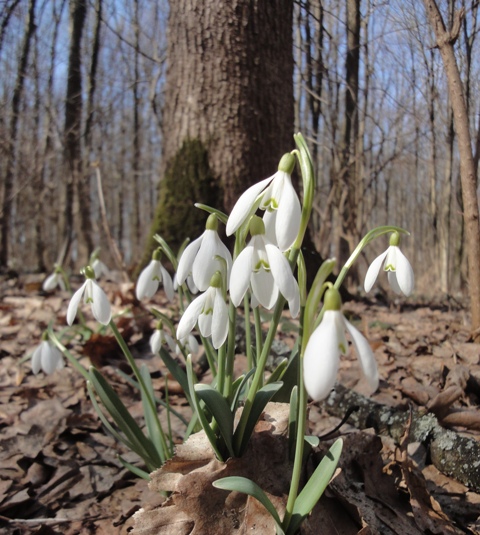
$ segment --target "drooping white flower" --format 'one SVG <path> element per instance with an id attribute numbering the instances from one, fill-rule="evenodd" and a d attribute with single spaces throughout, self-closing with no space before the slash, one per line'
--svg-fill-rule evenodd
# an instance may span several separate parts
<path id="1" fill-rule="evenodd" d="M 191 302 L 185 311 L 179 323 L 177 330 L 177 339 L 184 339 L 192 330 L 198 322 L 198 326 L 201 333 L 204 337 L 212 336 L 212 344 L 216 350 L 225 342 L 228 332 L 228 307 L 222 295 L 221 282 L 221 276 L 218 271 L 212 278 L 210 286 L 206 291 Z"/>
<path id="2" fill-rule="evenodd" d="M 271 243 L 265 235 L 265 229 L 263 221 L 254 215 L 250 224 L 251 240 L 242 252 L 237 257 L 232 267 L 229 286 L 230 296 L 234 305 L 239 306 L 249 286 L 252 292 L 252 306 L 260 304 L 269 310 L 275 306 L 280 292 L 288 302 L 292 318 L 298 315 L 300 307 L 300 301 L 298 284 L 294 277 L 289 262 L 277 246 Z"/>
<path id="3" fill-rule="evenodd" d="M 90 303 L 93 315 L 98 322 L 107 326 L 111 319 L 111 307 L 108 299 L 105 293 L 94 279 L 94 273 L 92 267 L 86 266 L 85 271 L 86 279 L 82 286 L 75 292 L 70 301 L 67 312 L 67 324 L 71 326 L 75 318 L 80 301 L 83 295 L 85 305 Z"/>
<path id="4" fill-rule="evenodd" d="M 45 291 L 51 291 L 57 287 L 61 287 L 59 288 L 65 292 L 66 288 L 65 282 L 63 278 L 63 275 L 60 269 L 55 269 L 55 271 L 47 277 L 44 281 L 41 288 Z"/>
<path id="5" fill-rule="evenodd" d="M 196 338 L 192 334 L 188 334 L 186 337 L 179 339 L 175 349 L 176 354 L 178 355 L 182 354 L 182 347 L 187 354 L 197 355 L 199 353 L 200 347 Z"/>
<path id="6" fill-rule="evenodd" d="M 345 334 L 348 330 L 352 340 L 363 372 L 368 381 L 369 387 L 373 393 L 378 387 L 379 379 L 376 362 L 371 348 L 367 340 L 344 316 L 340 309 L 335 307 L 337 309 L 327 309 L 320 324 L 311 335 L 308 341 L 303 360 L 304 382 L 306 390 L 311 398 L 318 401 L 325 399 L 333 388 L 335 383 L 340 361 L 340 354 L 345 355 L 348 351 L 348 344 Z M 332 289 L 325 292 L 338 292 Z"/>
<path id="7" fill-rule="evenodd" d="M 192 274 L 190 273 L 187 277 L 185 282 L 186 282 L 188 288 L 192 294 L 197 294 L 199 290 L 194 283 Z M 175 291 L 177 291 L 179 286 L 177 276 L 175 272 L 173 279 L 173 287 Z"/>
<path id="8" fill-rule="evenodd" d="M 274 175 L 253 185 L 244 192 L 237 201 L 227 222 L 226 231 L 227 235 L 233 234 L 246 220 L 253 212 L 256 206 L 265 211 L 264 219 L 267 236 L 273 244 L 277 244 L 281 251 L 285 251 L 292 246 L 299 232 L 301 220 L 301 205 L 291 181 L 291 175 L 296 161 L 292 154 L 288 153 L 281 158 L 278 170 Z"/>
<path id="9" fill-rule="evenodd" d="M 381 268 L 386 271 L 390 286 L 395 293 L 399 294 L 403 293 L 407 297 L 413 292 L 414 284 L 414 275 L 413 270 L 408 260 L 398 247 L 399 239 L 399 235 L 395 231 L 390 238 L 390 246 L 372 262 L 367 271 L 364 283 L 364 287 L 366 292 L 370 291 L 377 278 Z"/>
<path id="10" fill-rule="evenodd" d="M 92 262 L 91 266 L 94 271 L 96 279 L 103 275 L 108 277 L 110 275 L 110 271 L 106 265 L 98 258 L 97 258 Z"/>
<path id="11" fill-rule="evenodd" d="M 158 289 L 160 283 L 162 281 L 167 298 L 172 302 L 174 298 L 174 292 L 172 279 L 170 275 L 160 262 L 161 250 L 156 248 L 152 255 L 152 259 L 148 265 L 144 269 L 139 276 L 136 287 L 136 295 L 139 300 L 145 297 L 150 298 L 155 294 Z"/>
<path id="12" fill-rule="evenodd" d="M 166 344 L 173 352 L 176 347 L 176 343 L 170 334 L 164 330 L 162 322 L 159 322 L 156 329 L 151 336 L 149 341 L 151 350 L 153 354 L 158 354 L 162 346 Z"/>
<path id="13" fill-rule="evenodd" d="M 64 365 L 63 355 L 48 339 L 44 338 L 35 350 L 31 358 L 32 372 L 37 375 L 41 369 L 45 374 L 50 374 L 57 370 L 62 369 Z"/>
<path id="14" fill-rule="evenodd" d="M 190 274 L 196 287 L 201 291 L 205 291 L 209 286 L 212 277 L 216 271 L 224 272 L 226 267 L 228 277 L 232 264 L 232 258 L 228 249 L 219 238 L 217 230 L 218 228 L 218 220 L 214 213 L 207 218 L 206 229 L 202 235 L 187 246 L 180 258 L 176 275 L 178 284 L 183 284 L 187 279 Z M 222 258 L 226 265 L 222 265 Z"/>

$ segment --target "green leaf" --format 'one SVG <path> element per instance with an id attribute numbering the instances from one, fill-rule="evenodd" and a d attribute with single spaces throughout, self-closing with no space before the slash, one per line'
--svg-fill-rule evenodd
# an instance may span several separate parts
<path id="1" fill-rule="evenodd" d="M 257 422 L 267 404 L 275 394 L 282 386 L 283 382 L 276 382 L 265 385 L 257 392 L 253 401 L 251 410 L 249 411 L 247 423 L 245 423 L 243 436 L 238 436 L 238 431 L 243 428 L 242 422 L 245 417 L 246 411 L 242 412 L 239 423 L 234 434 L 234 443 L 236 444 L 240 443 L 237 451 L 236 452 L 238 456 L 242 455 L 246 447 Z"/>
<path id="2" fill-rule="evenodd" d="M 141 456 L 144 461 L 152 467 L 159 468 L 162 463 L 157 451 L 151 442 L 144 434 L 125 406 L 116 393 L 100 372 L 92 366 L 89 371 L 91 384 L 97 393 L 102 403 L 120 430 L 124 434 L 134 450 Z"/>
<path id="3" fill-rule="evenodd" d="M 156 406 L 154 392 L 150 374 L 146 366 L 142 365 L 140 372 L 148 392 L 144 392 L 142 388 L 140 389 L 144 414 L 145 422 L 151 442 L 155 447 L 163 465 L 166 459 L 171 457 L 173 452 L 168 451 L 165 436 L 156 411 Z M 150 400 L 153 400 L 153 405 L 149 402 L 148 395 L 150 396 Z"/>
<path id="4" fill-rule="evenodd" d="M 284 373 L 288 365 L 288 358 L 283 358 L 278 365 L 269 378 L 268 377 L 267 384 L 268 384 L 276 382 L 282 379 Z"/>
<path id="5" fill-rule="evenodd" d="M 290 403 L 289 415 L 288 436 L 288 445 L 289 457 L 292 462 L 295 456 L 296 439 L 298 420 L 298 388 L 296 385 L 292 390 L 291 394 Z"/>
<path id="6" fill-rule="evenodd" d="M 287 535 L 294 535 L 305 517 L 309 514 L 320 498 L 331 479 L 335 471 L 339 461 L 343 446 L 343 439 L 338 439 L 331 447 L 318 466 L 295 501 L 293 509 L 291 521 L 287 530 Z"/>
<path id="7" fill-rule="evenodd" d="M 120 463 L 138 477 L 139 477 L 146 480 L 146 481 L 150 481 L 151 479 L 149 473 L 148 473 L 134 465 L 126 461 L 120 456 L 118 456 Z"/>
<path id="8" fill-rule="evenodd" d="M 226 225 L 227 224 L 228 216 L 223 212 L 217 209 L 201 203 L 195 203 L 195 207 L 203 210 L 210 214 L 215 214 L 220 221 L 222 221 L 222 223 Z"/>
<path id="9" fill-rule="evenodd" d="M 180 385 L 184 391 L 186 395 L 190 405 L 192 406 L 189 389 L 189 384 L 187 375 L 183 369 L 180 365 L 169 353 L 163 346 L 160 350 L 160 355 L 164 363 L 169 371 L 175 379 Z"/>
<path id="10" fill-rule="evenodd" d="M 216 436 L 212 429 L 198 400 L 195 388 L 196 378 L 194 373 L 191 359 L 191 355 L 188 355 L 186 365 L 187 363 L 187 373 L 189 389 L 192 406 L 196 413 L 202 427 L 217 457 L 220 461 L 224 461 L 223 456 L 219 449 Z"/>
<path id="11" fill-rule="evenodd" d="M 248 380 L 255 372 L 256 368 L 251 368 L 247 373 L 236 380 L 232 386 L 232 390 L 235 394 L 231 405 L 231 409 L 233 416 L 238 408 L 239 401 L 245 386 Z M 237 381 L 240 382 L 237 387 Z"/>
<path id="12" fill-rule="evenodd" d="M 232 457 L 234 457 L 232 442 L 233 428 L 233 415 L 226 399 L 216 390 L 210 386 L 205 384 L 196 384 L 194 387 L 196 393 L 210 411 L 212 415 L 217 423 L 220 433 L 223 438 L 229 452 Z"/>
<path id="13" fill-rule="evenodd" d="M 225 490 L 241 492 L 253 497 L 259 501 L 271 515 L 275 522 L 278 535 L 284 535 L 284 531 L 281 527 L 281 522 L 277 512 L 274 506 L 265 493 L 256 483 L 247 478 L 239 476 L 231 476 L 216 480 L 212 483 L 214 487 Z"/>

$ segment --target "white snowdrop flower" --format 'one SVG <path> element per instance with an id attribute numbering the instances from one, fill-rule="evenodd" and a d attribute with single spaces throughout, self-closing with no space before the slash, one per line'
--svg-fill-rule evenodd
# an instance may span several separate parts
<path id="1" fill-rule="evenodd" d="M 413 292 L 414 284 L 414 275 L 413 270 L 408 260 L 398 246 L 400 238 L 399 233 L 395 232 L 390 236 L 390 246 L 372 262 L 367 271 L 364 283 L 365 292 L 369 292 L 376 280 L 383 264 L 383 270 L 387 272 L 388 281 L 393 291 L 398 294 L 403 294 L 408 297 Z"/>
<path id="2" fill-rule="evenodd" d="M 154 332 L 151 336 L 149 341 L 151 350 L 153 354 L 159 354 L 160 350 L 163 345 L 167 345 L 173 352 L 176 347 L 176 343 L 173 339 L 171 335 L 164 330 L 163 326 L 163 322 L 159 321 L 156 328 Z"/>
<path id="3" fill-rule="evenodd" d="M 216 272 L 212 278 L 209 288 L 202 294 L 192 301 L 185 311 L 179 323 L 177 330 L 177 339 L 183 339 L 190 333 L 197 323 L 201 334 L 205 337 L 212 336 L 212 343 L 215 349 L 221 347 L 225 341 L 228 333 L 229 320 L 228 315 L 228 307 L 223 297 L 222 290 L 221 276 L 220 272 Z"/>
<path id="4" fill-rule="evenodd" d="M 252 295 L 252 306 L 260 304 L 269 310 L 275 306 L 280 292 L 287 301 L 292 317 L 296 317 L 300 309 L 299 289 L 288 260 L 281 251 L 266 238 L 264 222 L 258 217 L 254 215 L 249 226 L 252 237 L 248 244 L 235 260 L 231 272 L 229 288 L 231 300 L 235 306 L 239 306 L 248 288 L 251 287 Z"/>
<path id="5" fill-rule="evenodd" d="M 142 271 L 138 279 L 136 287 L 136 295 L 139 300 L 145 297 L 150 298 L 156 293 L 161 282 L 163 283 L 164 288 L 167 298 L 172 302 L 174 298 L 174 291 L 172 279 L 170 275 L 160 262 L 161 253 L 161 249 L 159 248 L 153 252 L 151 261 Z"/>
<path id="6" fill-rule="evenodd" d="M 192 294 L 197 294 L 199 290 L 194 283 L 192 274 L 190 273 L 187 277 L 185 282 L 186 282 L 188 288 Z M 179 286 L 177 276 L 175 272 L 173 279 L 173 287 L 175 291 L 177 291 Z"/>
<path id="7" fill-rule="evenodd" d="M 44 281 L 41 288 L 45 291 L 49 291 L 53 290 L 57 287 L 61 287 L 59 288 L 65 292 L 66 288 L 65 282 L 63 278 L 63 275 L 60 269 L 55 269 L 55 271 L 47 277 Z"/>
<path id="8" fill-rule="evenodd" d="M 306 347 L 303 360 L 304 382 L 306 390 L 310 397 L 316 401 L 325 399 L 330 393 L 335 383 L 340 361 L 340 354 L 345 355 L 348 351 L 348 344 L 345 334 L 348 330 L 352 340 L 363 372 L 368 381 L 372 393 L 378 388 L 379 380 L 377 365 L 371 347 L 365 338 L 344 316 L 340 309 L 341 305 L 340 297 L 336 289 L 332 288 L 326 291 L 325 300 L 326 311 L 320 324 L 311 335 Z"/>
<path id="9" fill-rule="evenodd" d="M 41 369 L 46 374 L 50 374 L 57 370 L 64 368 L 64 362 L 62 353 L 48 340 L 48 335 L 44 335 L 43 339 L 33 353 L 31 360 L 32 370 L 34 374 L 38 374 Z"/>
<path id="10" fill-rule="evenodd" d="M 186 337 L 179 339 L 175 349 L 176 354 L 179 355 L 183 353 L 180 346 L 182 346 L 187 354 L 197 355 L 199 353 L 200 347 L 196 338 L 192 334 L 188 334 Z"/>
<path id="11" fill-rule="evenodd" d="M 216 271 L 225 272 L 226 267 L 228 278 L 232 264 L 232 258 L 228 249 L 219 238 L 218 233 L 218 220 L 215 214 L 211 214 L 208 218 L 206 224 L 206 229 L 202 235 L 187 246 L 180 258 L 176 275 L 178 284 L 183 284 L 191 273 L 194 284 L 198 290 L 205 291 L 209 286 L 212 277 Z"/>
<path id="12" fill-rule="evenodd" d="M 282 157 L 277 172 L 272 176 L 255 184 L 246 190 L 237 201 L 227 222 L 226 231 L 227 235 L 233 234 L 246 220 L 253 212 L 256 206 L 265 211 L 264 219 L 267 236 L 273 244 L 277 244 L 281 251 L 285 251 L 292 246 L 299 232 L 301 220 L 301 205 L 297 194 L 292 184 L 291 176 L 295 163 L 295 158 L 292 154 L 288 153 Z"/>
<path id="13" fill-rule="evenodd" d="M 71 326 L 75 318 L 80 301 L 83 295 L 85 305 L 90 303 L 93 315 L 98 322 L 107 326 L 111 319 L 111 307 L 108 299 L 105 293 L 94 279 L 94 273 L 92 267 L 86 266 L 85 271 L 86 279 L 82 286 L 75 292 L 70 301 L 67 312 L 67 324 Z"/>
<path id="14" fill-rule="evenodd" d="M 110 271 L 108 268 L 100 259 L 96 258 L 92 263 L 91 266 L 94 271 L 95 275 L 97 279 L 101 277 L 103 275 L 107 277 L 110 275 Z"/>

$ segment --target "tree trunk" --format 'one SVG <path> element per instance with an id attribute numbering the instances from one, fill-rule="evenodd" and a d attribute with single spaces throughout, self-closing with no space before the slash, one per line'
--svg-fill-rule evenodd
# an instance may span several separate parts
<path id="1" fill-rule="evenodd" d="M 82 0 L 70 0 L 70 42 L 67 89 L 65 113 L 65 158 L 67 169 L 65 213 L 65 219 L 62 230 L 66 241 L 68 250 L 73 237 L 74 224 L 75 222 L 79 247 L 78 254 L 80 262 L 84 263 L 93 249 L 90 212 L 90 194 L 88 183 L 85 178 L 82 157 L 81 131 L 83 102 L 82 93 L 81 46 L 83 29 L 86 18 L 86 2 Z"/>
<path id="2" fill-rule="evenodd" d="M 36 0 L 30 0 L 29 7 L 25 23 L 25 29 L 23 41 L 21 48 L 21 53 L 12 100 L 11 117 L 9 131 L 9 142 L 7 148 L 7 153 L 5 158 L 6 168 L 3 192 L 2 211 L 0 217 L 0 230 L 1 234 L 0 253 L 0 267 L 6 268 L 9 260 L 9 237 L 11 225 L 12 203 L 12 198 L 15 170 L 17 132 L 18 128 L 20 107 L 25 80 L 27 72 L 27 65 L 32 37 L 35 31 L 35 8 Z"/>
<path id="3" fill-rule="evenodd" d="M 166 81 L 163 129 L 163 167 L 161 176 L 169 175 L 168 170 L 174 162 L 178 173 L 180 163 L 177 156 L 182 149 L 185 171 L 189 168 L 187 144 L 194 142 L 192 157 L 210 169 L 212 184 L 204 183 L 204 189 L 213 186 L 211 193 L 204 192 L 218 207 L 229 211 L 241 193 L 251 184 L 274 173 L 282 155 L 293 148 L 293 82 L 292 28 L 293 0 L 274 0 L 267 2 L 260 0 L 178 0 L 170 4 L 168 28 L 168 64 Z M 187 218 L 197 217 L 198 233 L 202 232 L 205 216 L 192 209 L 194 202 L 204 202 L 206 198 L 192 196 L 195 189 L 187 180 L 195 180 L 195 168 L 192 176 L 171 176 L 172 184 L 164 180 L 160 186 L 160 200 L 157 209 L 157 217 L 164 209 L 164 203 L 167 199 L 171 210 L 174 202 L 172 195 L 179 197 L 179 202 L 188 206 Z M 168 230 L 173 240 L 172 247 L 179 245 L 185 236 L 185 229 L 179 228 L 176 236 L 166 213 L 164 219 L 155 223 L 152 230 L 161 234 Z M 169 190 L 169 199 L 163 192 Z"/>
<path id="4" fill-rule="evenodd" d="M 435 34 L 437 45 L 440 51 L 447 77 L 448 87 L 454 118 L 455 128 L 457 135 L 460 158 L 460 171 L 463 201 L 468 269 L 468 275 L 472 320 L 472 330 L 476 341 L 480 343 L 480 234 L 478 202 L 476 188 L 476 171 L 474 163 L 466 103 L 463 92 L 462 84 L 453 46 L 459 31 L 464 11 L 456 12 L 455 21 L 451 31 L 447 31 L 441 14 L 435 0 L 424 0 L 428 17 Z"/>

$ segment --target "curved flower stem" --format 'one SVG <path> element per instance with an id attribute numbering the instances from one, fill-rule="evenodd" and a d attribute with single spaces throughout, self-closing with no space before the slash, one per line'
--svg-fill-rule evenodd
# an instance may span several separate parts
<path id="1" fill-rule="evenodd" d="M 253 361 L 252 346 L 251 326 L 250 321 L 250 308 L 248 294 L 246 293 L 244 297 L 245 335 L 246 352 L 247 360 L 247 370 L 251 370 L 254 365 Z"/>
<path id="2" fill-rule="evenodd" d="M 294 505 L 298 495 L 298 491 L 303 464 L 303 459 L 307 413 L 307 404 L 308 400 L 304 385 L 303 372 L 303 357 L 305 346 L 302 330 L 300 327 L 300 337 L 302 342 L 300 358 L 298 360 L 298 408 L 296 436 L 296 442 L 294 464 L 292 474 L 290 487 L 285 514 L 282 524 L 284 531 L 286 531 L 292 517 Z M 300 325 L 303 325 L 304 308 L 302 308 Z"/>
<path id="3" fill-rule="evenodd" d="M 231 301 L 229 307 L 229 326 L 227 352 L 225 366 L 225 383 L 223 387 L 223 394 L 226 399 L 230 399 L 232 394 L 233 376 L 234 369 L 235 349 L 236 321 L 236 308 Z"/>

